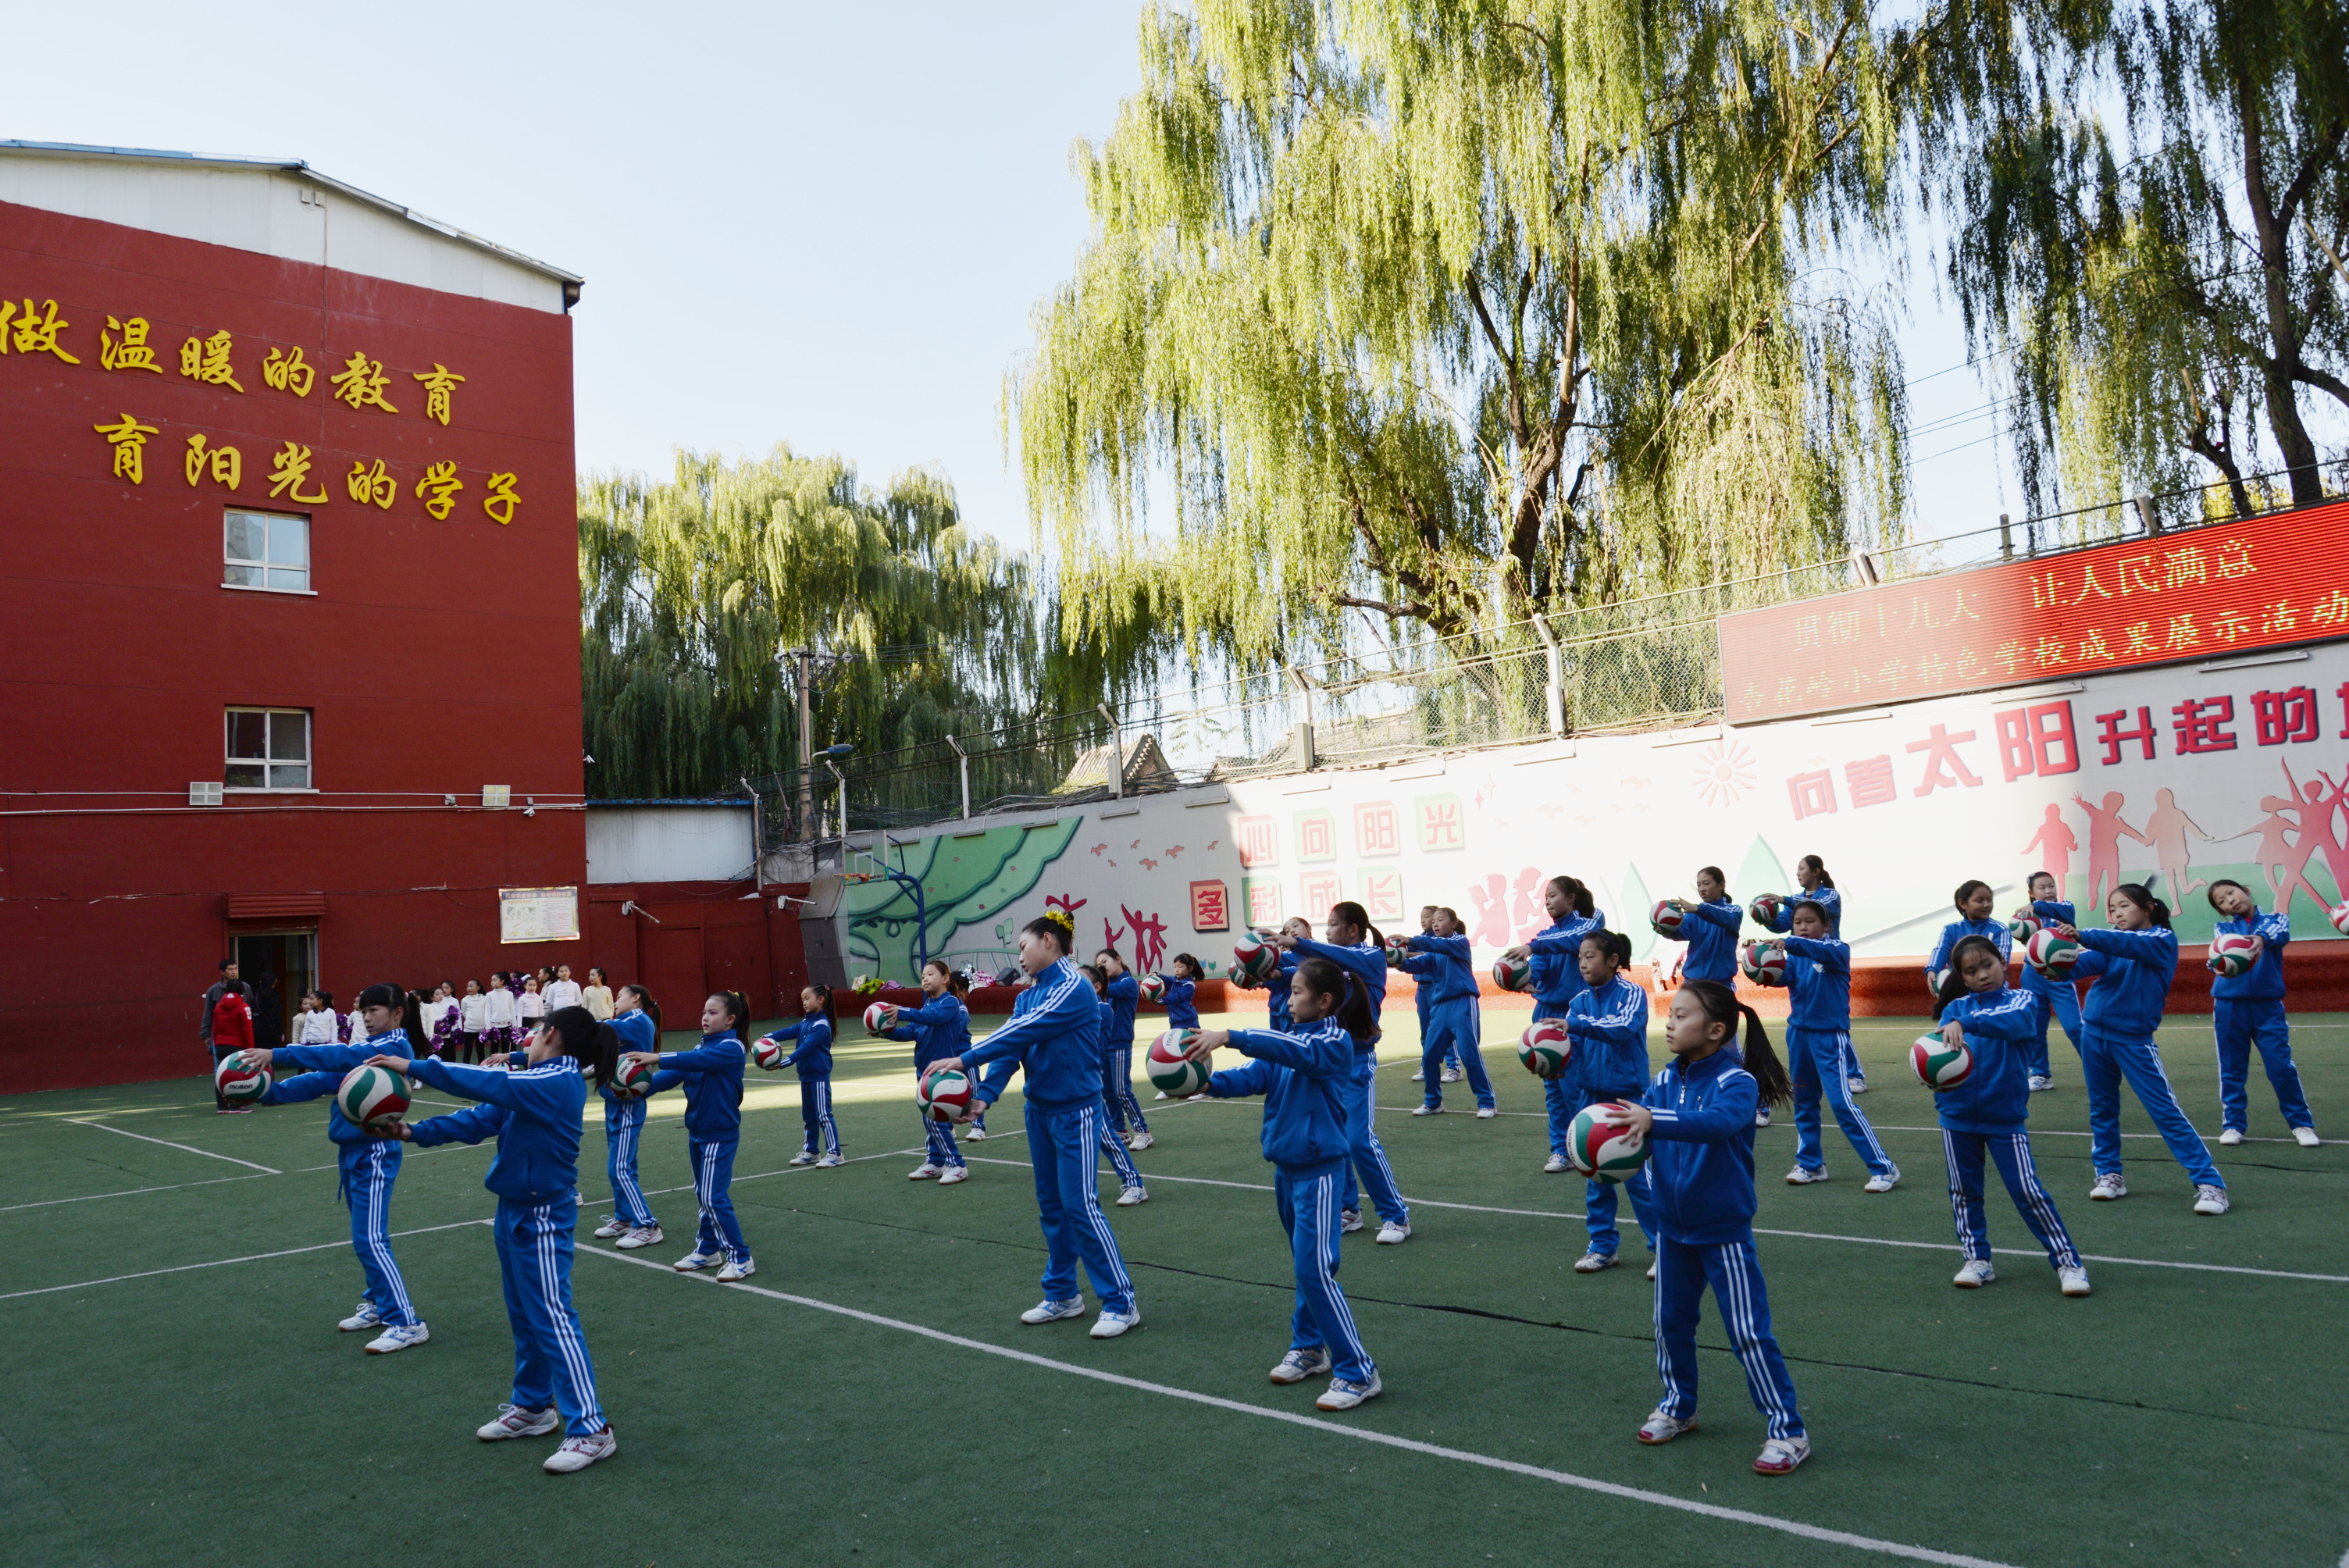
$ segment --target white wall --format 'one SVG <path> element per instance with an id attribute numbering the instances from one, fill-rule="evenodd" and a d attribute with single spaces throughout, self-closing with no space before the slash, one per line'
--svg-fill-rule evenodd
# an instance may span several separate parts
<path id="1" fill-rule="evenodd" d="M 753 860 L 753 811 L 747 801 L 740 805 L 644 806 L 588 806 L 585 814 L 587 879 L 590 884 L 682 881 L 724 881 L 749 875 Z"/>

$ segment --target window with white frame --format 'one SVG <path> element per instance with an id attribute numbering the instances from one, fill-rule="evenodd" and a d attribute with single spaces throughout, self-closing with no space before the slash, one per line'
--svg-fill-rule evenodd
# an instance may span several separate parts
<path id="1" fill-rule="evenodd" d="M 307 593 L 310 589 L 309 519 L 305 516 L 267 513 L 233 509 L 225 513 L 223 586 Z"/>
<path id="2" fill-rule="evenodd" d="M 311 714 L 305 709 L 227 708 L 224 786 L 234 790 L 306 790 L 312 788 L 311 752 Z"/>

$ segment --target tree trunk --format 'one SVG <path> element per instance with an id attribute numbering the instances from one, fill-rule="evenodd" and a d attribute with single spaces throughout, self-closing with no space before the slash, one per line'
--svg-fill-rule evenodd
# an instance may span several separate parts
<path id="1" fill-rule="evenodd" d="M 2241 121 L 2246 194 L 2261 256 L 2271 353 L 2263 357 L 2261 368 L 2269 425 L 2289 471 L 2294 505 L 2312 505 L 2324 500 L 2315 446 L 2297 409 L 2294 373 L 2301 366 L 2301 339 L 2290 296 L 2289 237 L 2268 191 L 2260 100 L 2247 76 L 2237 76 L 2237 111 Z"/>

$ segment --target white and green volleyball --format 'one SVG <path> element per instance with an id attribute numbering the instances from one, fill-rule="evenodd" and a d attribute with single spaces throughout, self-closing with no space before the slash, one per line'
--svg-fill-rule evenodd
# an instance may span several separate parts
<path id="1" fill-rule="evenodd" d="M 648 1093 L 651 1078 L 657 1069 L 647 1062 L 624 1061 L 616 1068 L 611 1088 L 615 1097 L 624 1099 L 638 1099 Z"/>
<path id="2" fill-rule="evenodd" d="M 1564 1019 L 1546 1018 L 1535 1021 L 1522 1033 L 1518 1051 L 1520 1061 L 1530 1071 L 1542 1078 L 1554 1078 L 1571 1059 L 1572 1045 Z"/>
<path id="3" fill-rule="evenodd" d="M 1971 1052 L 1964 1045 L 1951 1047 L 1939 1032 L 1920 1036 L 1912 1044 L 1909 1053 L 1910 1064 L 1920 1081 L 1930 1089 L 1941 1092 L 1956 1088 L 1967 1081 L 1975 1065 Z"/>
<path id="4" fill-rule="evenodd" d="M 378 1126 L 405 1115 L 410 1104 L 409 1081 L 404 1076 L 376 1066 L 360 1066 L 346 1075 L 336 1093 L 336 1104 L 347 1119 L 359 1126 Z"/>
<path id="5" fill-rule="evenodd" d="M 2236 977 L 2248 973 L 2256 962 L 2258 952 L 2253 937 L 2246 934 L 2230 933 L 2215 935 L 2209 945 L 2207 965 L 2214 974 L 2222 977 Z"/>
<path id="6" fill-rule="evenodd" d="M 916 1096 L 917 1107 L 926 1119 L 940 1122 L 952 1122 L 963 1114 L 971 1103 L 974 1088 L 970 1077 L 961 1069 L 945 1068 L 926 1074 L 917 1080 Z"/>
<path id="7" fill-rule="evenodd" d="M 1188 1028 L 1166 1030 L 1153 1040 L 1145 1057 L 1146 1074 L 1154 1086 L 1172 1099 L 1183 1099 L 1203 1091 L 1212 1072 L 1206 1063 L 1190 1059 L 1185 1054 L 1199 1032 Z"/>
<path id="8" fill-rule="evenodd" d="M 233 1054 L 222 1059 L 216 1068 L 215 1077 L 216 1090 L 222 1098 L 233 1103 L 254 1103 L 267 1094 L 273 1084 L 273 1075 L 267 1067 L 249 1068 L 241 1066 L 242 1055 Z"/>
<path id="9" fill-rule="evenodd" d="M 1619 1183 L 1636 1174 L 1648 1157 L 1649 1150 L 1642 1136 L 1608 1119 L 1608 1104 L 1586 1107 L 1575 1116 L 1568 1130 L 1567 1153 L 1570 1161 L 1583 1175 L 1605 1183 Z"/>

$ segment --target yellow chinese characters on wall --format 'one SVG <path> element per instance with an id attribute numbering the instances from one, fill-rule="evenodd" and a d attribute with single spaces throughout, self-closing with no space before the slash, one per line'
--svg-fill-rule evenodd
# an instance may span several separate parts
<path id="1" fill-rule="evenodd" d="M 233 491 L 240 489 L 242 471 L 241 449 L 232 446 L 210 446 L 208 438 L 202 432 L 188 437 L 184 465 L 187 482 L 192 488 L 206 474 Z"/>

